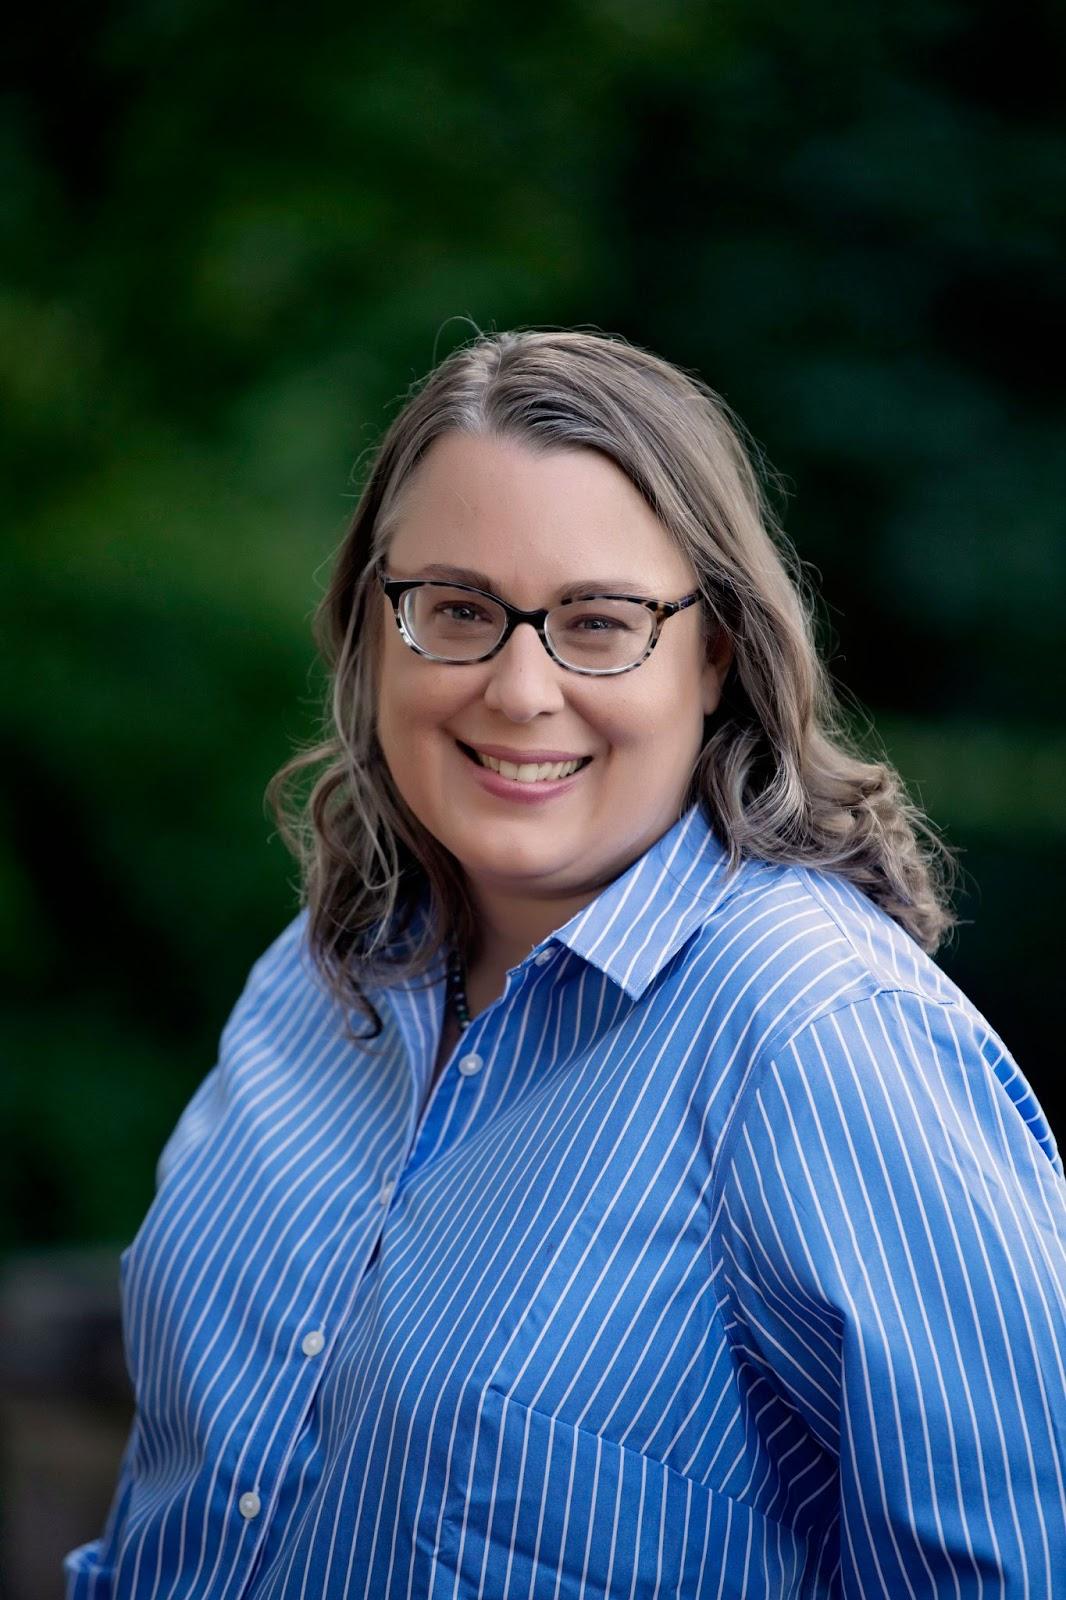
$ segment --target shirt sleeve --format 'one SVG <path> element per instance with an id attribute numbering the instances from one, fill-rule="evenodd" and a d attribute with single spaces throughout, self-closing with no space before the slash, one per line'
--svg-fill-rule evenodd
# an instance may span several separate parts
<path id="1" fill-rule="evenodd" d="M 306 930 L 306 912 L 299 913 L 252 966 L 243 989 L 224 1027 L 220 1058 L 201 1081 L 185 1107 L 157 1160 L 155 1178 L 157 1192 L 185 1159 L 197 1150 L 220 1124 L 225 1113 L 226 1085 L 221 1060 L 227 1037 L 238 1034 L 269 996 L 277 973 L 282 969 Z M 63 1561 L 66 1600 L 109 1600 L 125 1534 L 127 1513 L 133 1489 L 138 1422 L 135 1415 L 122 1458 L 103 1535 L 69 1552 Z"/>
<path id="2" fill-rule="evenodd" d="M 137 1423 L 134 1418 L 126 1443 L 104 1531 L 101 1537 L 71 1550 L 64 1559 L 65 1600 L 111 1600 L 117 1551 L 117 1539 L 125 1524 L 126 1514 L 132 1487 L 132 1461 L 135 1448 Z"/>
<path id="3" fill-rule="evenodd" d="M 839 1469 L 839 1589 L 843 1597 L 1053 1597 L 1066 1583 L 1066 1381 L 1066 1198 L 1061 1163 L 1037 1103 L 1014 1063 L 974 1010 L 905 991 L 884 991 L 812 1021 L 755 1069 L 723 1148 L 716 1219 L 729 1336 L 738 1368 L 747 1375 L 749 1427 L 764 1383 L 791 1405 Z"/>
<path id="4" fill-rule="evenodd" d="M 135 1416 L 126 1442 L 103 1536 L 68 1552 L 63 1564 L 66 1584 L 65 1600 L 110 1600 L 133 1487 L 133 1466 L 138 1422 Z M 157 1191 L 183 1157 L 208 1136 L 220 1113 L 222 1093 L 220 1067 L 216 1064 L 201 1082 L 181 1114 L 158 1159 L 155 1174 Z"/>

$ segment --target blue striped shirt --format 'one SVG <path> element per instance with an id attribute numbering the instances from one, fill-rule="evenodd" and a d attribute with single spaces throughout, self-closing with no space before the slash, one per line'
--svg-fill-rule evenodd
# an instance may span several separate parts
<path id="1" fill-rule="evenodd" d="M 385 1029 L 373 1050 L 343 1040 L 336 1007 L 314 977 L 301 914 L 256 964 L 223 1034 L 220 1055 L 162 1153 L 156 1197 L 122 1264 L 125 1337 L 138 1408 L 105 1534 L 66 1557 L 69 1600 L 258 1600 L 641 1597 L 1045 1597 L 1065 1594 L 1066 1186 L 1053 1135 L 1017 1063 L 973 1005 L 899 927 L 842 878 L 747 860 L 736 874 L 697 807 L 508 974 L 502 996 L 473 1020 L 428 1096 L 443 1018 L 445 970 L 374 991 Z"/>

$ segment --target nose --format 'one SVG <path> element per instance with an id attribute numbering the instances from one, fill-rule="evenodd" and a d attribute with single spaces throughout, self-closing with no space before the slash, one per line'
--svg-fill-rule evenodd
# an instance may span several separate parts
<path id="1" fill-rule="evenodd" d="M 516 722 L 525 722 L 544 712 L 558 711 L 565 706 L 563 679 L 565 672 L 550 656 L 531 623 L 518 624 L 501 652 L 486 664 L 490 672 L 485 691 L 485 704 Z"/>

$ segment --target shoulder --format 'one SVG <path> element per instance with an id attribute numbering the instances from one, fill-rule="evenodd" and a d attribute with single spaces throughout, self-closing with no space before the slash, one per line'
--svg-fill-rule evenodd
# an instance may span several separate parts
<path id="1" fill-rule="evenodd" d="M 221 1042 L 223 1063 L 229 1058 L 238 1045 L 244 1045 L 250 1037 L 270 1037 L 298 1011 L 306 1018 L 333 1013 L 340 1019 L 337 1003 L 330 994 L 314 960 L 309 941 L 309 912 L 302 908 L 284 927 L 253 962 L 223 1029 Z"/>
<path id="2" fill-rule="evenodd" d="M 925 994 L 933 1001 L 963 997 L 947 977 L 898 924 L 847 881 L 808 869 L 745 858 L 712 903 L 696 937 L 687 946 L 679 976 L 686 985 L 698 984 L 704 992 L 704 1010 L 728 1014 L 730 1034 L 744 1040 L 743 1057 L 750 1065 L 820 1017 L 851 1003 L 903 987 Z"/>
<path id="3" fill-rule="evenodd" d="M 1061 1167 L 1052 1133 L 1029 1084 L 1003 1040 L 970 999 L 905 930 L 847 880 L 825 871 L 745 860 L 686 956 L 691 978 L 708 982 L 708 995 L 724 1018 L 727 1038 L 741 1044 L 730 1122 L 749 1116 L 755 1096 L 767 1097 L 771 1081 L 790 1097 L 838 1097 L 846 1083 L 857 1084 L 856 1093 L 882 1093 L 892 1105 L 909 1100 L 909 1115 L 923 1104 L 925 1116 L 935 1116 L 946 1100 L 966 1106 L 965 1116 L 1010 1116 L 1032 1136 L 1053 1164 Z"/>
<path id="4" fill-rule="evenodd" d="M 1062 1208 L 1063 1164 L 1051 1129 L 1037 1097 L 1005 1043 L 965 996 L 933 995 L 923 988 L 887 985 L 820 1011 L 760 1053 L 737 1100 L 721 1159 L 776 1160 L 787 1147 L 801 1162 L 809 1151 L 822 1151 L 828 1167 L 849 1156 L 859 1172 L 874 1172 L 895 1160 L 913 1170 L 989 1175 L 1024 1172 Z"/>
<path id="5" fill-rule="evenodd" d="M 304 907 L 282 929 L 253 963 L 249 971 L 246 987 L 252 989 L 267 986 L 275 978 L 298 967 L 302 968 L 309 957 L 307 941 L 309 918 L 308 910 Z"/>
<path id="6" fill-rule="evenodd" d="M 961 991 L 896 921 L 844 877 L 803 866 L 783 866 L 746 857 L 707 918 L 699 944 L 699 959 L 726 963 L 738 980 L 745 977 L 753 998 L 774 986 L 782 1001 L 800 1000 L 799 1010 L 787 1010 L 787 1026 L 800 1026 L 847 994 L 854 999 L 886 990 L 910 989 L 931 999 L 968 1003 Z M 811 981 L 820 970 L 827 982 Z"/>
<path id="7" fill-rule="evenodd" d="M 731 1003 L 745 1015 L 757 1010 L 763 1019 L 759 1050 L 773 1049 L 818 1018 L 842 1006 L 885 993 L 906 990 L 935 1004 L 950 1003 L 973 1010 L 965 994 L 900 925 L 848 880 L 834 874 L 794 865 L 780 865 L 745 857 L 729 881 L 727 892 L 718 895 L 685 957 L 690 976 L 714 973 Z"/>

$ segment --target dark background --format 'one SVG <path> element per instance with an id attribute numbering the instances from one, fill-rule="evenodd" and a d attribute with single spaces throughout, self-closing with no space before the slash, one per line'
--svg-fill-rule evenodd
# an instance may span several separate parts
<path id="1" fill-rule="evenodd" d="M 218 1034 L 252 961 L 296 910 L 295 872 L 262 809 L 267 778 L 315 722 L 320 688 L 308 625 L 358 488 L 357 464 L 416 377 L 476 326 L 584 325 L 622 334 L 698 372 L 733 404 L 787 481 L 786 527 L 823 592 L 830 665 L 965 865 L 961 929 L 939 958 L 1006 1040 L 1061 1133 L 1057 901 L 1066 851 L 1066 747 L 1059 654 L 1065 578 L 1062 351 L 1066 134 L 1060 114 L 1066 11 L 1049 4 L 795 0 L 597 0 L 523 8 L 445 0 L 368 10 L 358 5 L 83 0 L 60 9 L 21 7 L 8 42 L 0 130 L 0 391 L 4 396 L 5 550 L 0 899 L 7 972 L 0 1236 L 14 1254 L 128 1242 L 150 1198 L 155 1157 L 180 1108 L 213 1061 Z"/>

